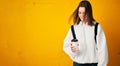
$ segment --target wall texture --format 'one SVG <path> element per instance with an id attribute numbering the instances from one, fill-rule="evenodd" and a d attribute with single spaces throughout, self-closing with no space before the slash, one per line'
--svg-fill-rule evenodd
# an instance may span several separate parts
<path id="1" fill-rule="evenodd" d="M 64 53 L 62 49 L 63 45 L 63 41 L 71 24 L 72 23 L 68 23 L 68 19 L 71 14 L 75 9 L 80 1 L 81 0 L 0 0 L 0 66 L 72 66 L 72 60 Z M 93 13 L 94 17 L 102 26 L 105 32 L 107 39 L 107 43 L 109 51 L 109 62 L 108 66 L 120 66 L 120 29 L 119 31 L 120 25 L 120 3 L 119 5 L 120 0 L 90 0 L 91 3 L 93 8 Z"/>

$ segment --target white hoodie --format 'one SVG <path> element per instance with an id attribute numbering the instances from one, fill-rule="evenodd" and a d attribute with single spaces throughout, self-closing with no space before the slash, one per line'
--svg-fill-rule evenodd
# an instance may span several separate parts
<path id="1" fill-rule="evenodd" d="M 83 64 L 86 63 L 98 63 L 98 65 L 96 66 L 107 66 L 108 60 L 108 52 L 107 48 L 105 35 L 103 30 L 101 26 L 100 27 L 100 23 L 98 26 L 97 31 L 96 41 L 97 39 L 97 45 L 95 42 L 94 35 L 95 37 L 94 30 L 95 26 L 90 26 L 86 23 L 85 25 L 83 22 L 81 22 L 77 25 L 74 25 L 74 29 L 75 31 L 76 37 L 78 40 L 79 46 L 79 50 L 80 50 L 78 54 L 78 52 L 76 53 L 72 52 L 70 47 L 71 41 L 73 38 L 71 30 L 71 28 L 70 28 L 66 37 L 64 40 L 63 50 L 64 50 L 66 54 L 68 54 L 73 61 L 79 63 Z"/>

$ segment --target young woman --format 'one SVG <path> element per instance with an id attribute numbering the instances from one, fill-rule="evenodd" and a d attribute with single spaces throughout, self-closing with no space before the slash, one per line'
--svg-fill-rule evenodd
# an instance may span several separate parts
<path id="1" fill-rule="evenodd" d="M 73 35 L 71 29 L 71 27 L 69 30 L 67 35 L 64 40 L 64 44 L 63 49 L 67 55 L 71 56 L 70 57 L 74 62 L 73 61 L 73 66 L 107 66 L 108 60 L 108 53 L 106 41 L 105 35 L 103 30 L 101 26 L 100 25 L 99 23 L 97 27 L 97 31 L 96 40 L 95 37 L 95 26 L 97 23 L 94 19 L 92 13 L 92 9 L 91 5 L 89 1 L 84 0 L 82 1 L 81 1 L 76 9 L 71 16 L 71 20 L 72 18 L 74 23 L 73 27 L 74 25 L 74 30 L 76 37 L 78 41 L 78 49 L 72 44 L 71 40 L 73 39 Z M 78 50 L 80 51 L 77 51 Z"/>

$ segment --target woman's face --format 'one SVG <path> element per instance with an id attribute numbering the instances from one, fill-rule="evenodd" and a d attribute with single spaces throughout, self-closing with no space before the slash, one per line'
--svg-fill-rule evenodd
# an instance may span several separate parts
<path id="1" fill-rule="evenodd" d="M 86 21 L 86 17 L 87 18 L 85 14 L 85 7 L 79 7 L 78 11 L 78 15 L 81 20 L 82 21 Z"/>

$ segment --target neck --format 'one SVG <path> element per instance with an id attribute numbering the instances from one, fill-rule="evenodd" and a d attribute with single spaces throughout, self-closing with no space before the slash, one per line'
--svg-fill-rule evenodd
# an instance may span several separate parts
<path id="1" fill-rule="evenodd" d="M 85 23 L 83 24 L 86 24 L 88 21 L 85 20 L 81 22 Z"/>

